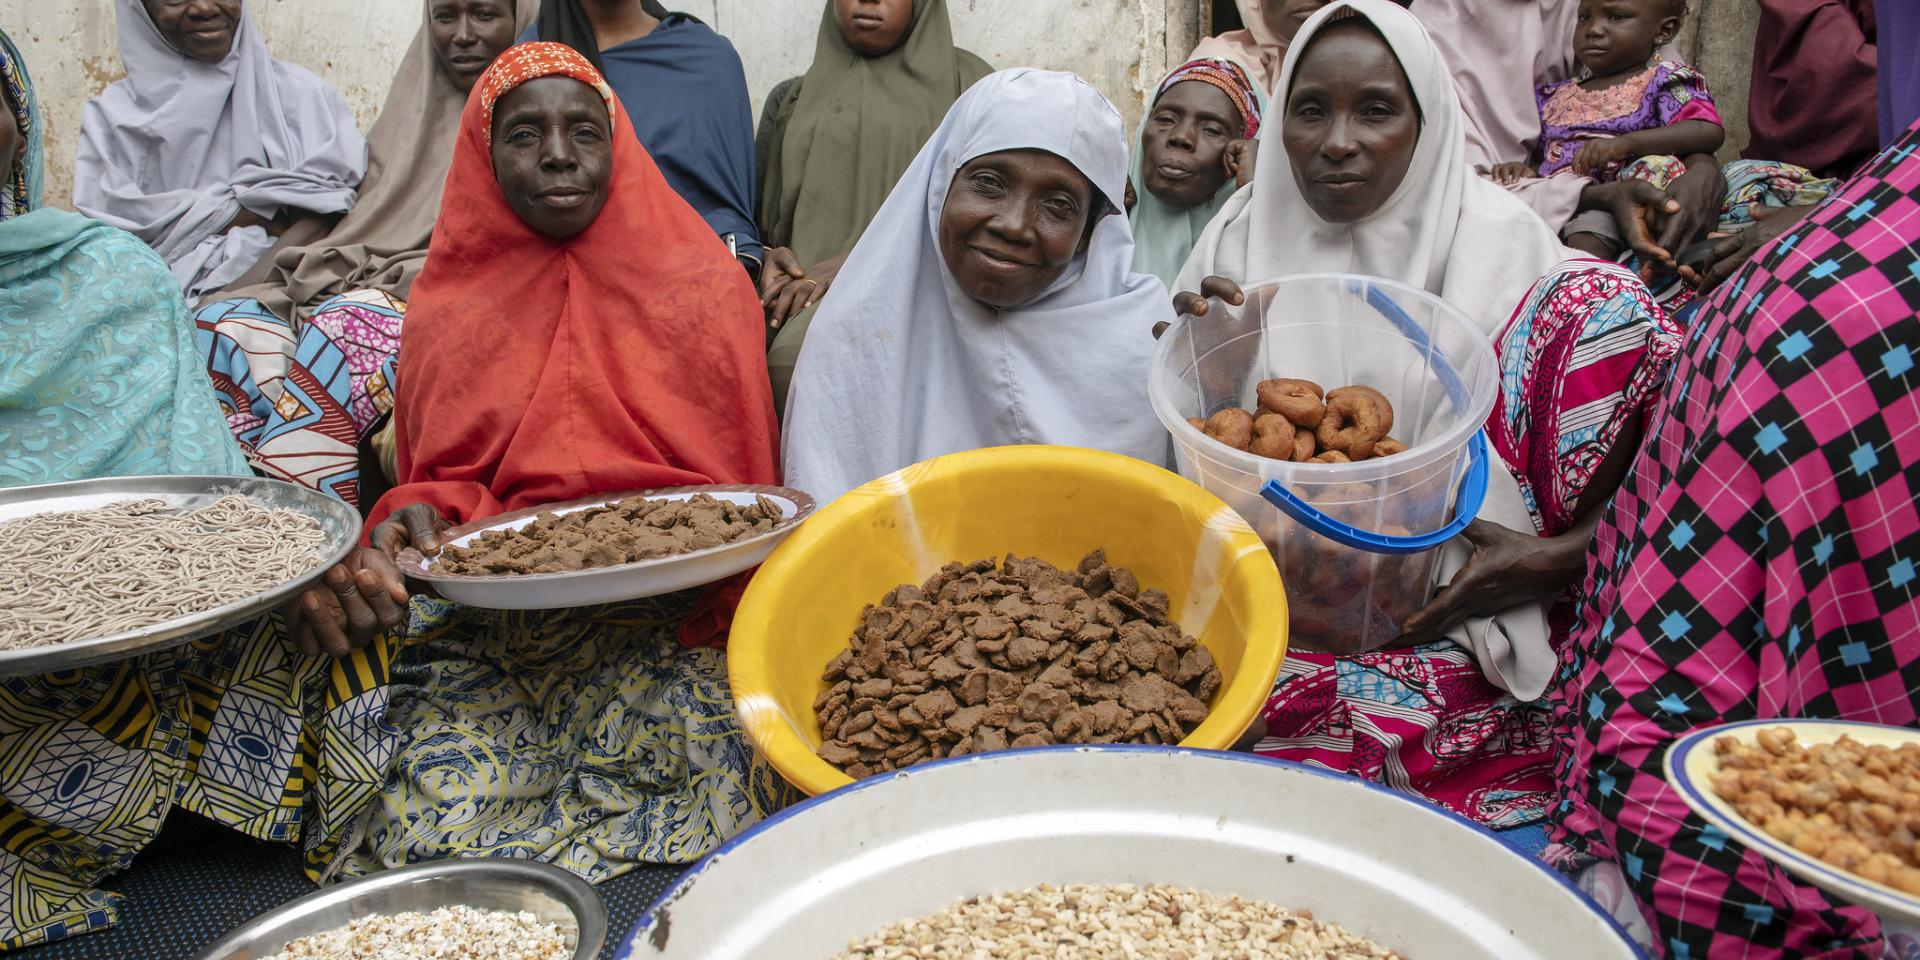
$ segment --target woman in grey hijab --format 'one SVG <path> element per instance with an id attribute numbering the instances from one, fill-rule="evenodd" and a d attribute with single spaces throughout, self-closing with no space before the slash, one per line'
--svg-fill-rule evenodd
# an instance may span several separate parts
<path id="1" fill-rule="evenodd" d="M 336 216 L 349 210 L 366 167 L 367 148 L 342 95 L 319 77 L 297 66 L 272 58 L 240 0 L 116 0 L 119 50 L 128 75 L 90 102 L 85 110 L 75 168 L 74 205 L 80 212 L 141 237 L 167 261 L 190 301 L 227 284 L 249 270 L 280 234 L 306 215 Z"/>

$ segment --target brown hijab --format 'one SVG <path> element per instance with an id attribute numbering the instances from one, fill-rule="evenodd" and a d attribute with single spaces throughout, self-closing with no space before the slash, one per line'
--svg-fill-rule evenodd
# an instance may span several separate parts
<path id="1" fill-rule="evenodd" d="M 357 289 L 379 289 L 404 300 L 424 263 L 467 96 L 440 67 L 430 38 L 430 0 L 422 0 L 423 21 L 395 76 L 386 101 L 368 137 L 369 167 L 353 209 L 324 237 L 309 245 L 276 250 L 264 279 L 245 278 L 218 297 L 254 297 L 281 318 L 296 322 L 327 297 Z M 535 19 L 539 0 L 513 0 L 517 37 Z"/>

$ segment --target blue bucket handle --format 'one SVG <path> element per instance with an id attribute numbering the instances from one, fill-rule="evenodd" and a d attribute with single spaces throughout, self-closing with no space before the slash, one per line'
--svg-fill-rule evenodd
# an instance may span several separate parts
<path id="1" fill-rule="evenodd" d="M 1485 504 L 1489 483 L 1489 455 L 1484 431 L 1478 431 L 1468 440 L 1469 465 L 1458 492 L 1455 519 L 1442 529 L 1421 535 L 1396 536 L 1368 531 L 1333 519 L 1275 480 L 1268 480 L 1261 489 L 1261 496 L 1288 516 L 1316 534 L 1348 547 L 1376 554 L 1403 555 L 1425 552 L 1440 546 L 1460 535 L 1477 516 Z"/>

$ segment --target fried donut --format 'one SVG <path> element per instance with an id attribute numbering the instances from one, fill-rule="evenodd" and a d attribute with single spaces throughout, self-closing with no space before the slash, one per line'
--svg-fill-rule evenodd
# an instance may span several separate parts
<path id="1" fill-rule="evenodd" d="M 1316 428 L 1325 414 L 1324 392 L 1318 384 L 1306 380 L 1281 378 L 1266 380 L 1257 385 L 1256 391 L 1259 407 L 1263 411 L 1280 414 L 1295 426 L 1310 429 Z"/>
<path id="2" fill-rule="evenodd" d="M 1293 454 L 1291 458 L 1293 462 L 1308 462 L 1318 453 L 1317 442 L 1313 429 L 1300 428 L 1296 431 Z"/>
<path id="3" fill-rule="evenodd" d="M 1268 412 L 1256 416 L 1253 428 L 1253 437 L 1248 451 L 1262 457 L 1279 460 L 1288 460 L 1292 458 L 1295 448 L 1297 434 L 1295 426 L 1279 414 Z"/>
<path id="4" fill-rule="evenodd" d="M 1205 422 L 1205 432 L 1219 442 L 1238 450 L 1247 451 L 1253 435 L 1254 416 L 1243 409 L 1229 408 L 1216 413 Z"/>
<path id="5" fill-rule="evenodd" d="M 1394 426 L 1394 412 L 1391 402 L 1379 391 L 1370 387 L 1358 385 L 1352 385 L 1329 391 L 1326 396 L 1326 400 L 1330 404 L 1340 397 L 1357 394 L 1365 397 L 1373 402 L 1379 413 L 1380 437 L 1384 437 Z"/>
<path id="6" fill-rule="evenodd" d="M 1199 418 L 1193 418 L 1191 417 L 1186 419 L 1188 423 L 1197 430 L 1205 433 L 1207 429 L 1207 425 L 1206 421 Z"/>
<path id="7" fill-rule="evenodd" d="M 1386 437 L 1376 443 L 1374 449 L 1374 457 L 1379 458 L 1391 456 L 1406 452 L 1410 448 L 1403 442 L 1391 437 Z"/>
<path id="8" fill-rule="evenodd" d="M 1322 452 L 1332 451 L 1341 453 L 1351 460 L 1365 460 L 1373 455 L 1375 444 L 1386 435 L 1385 428 L 1381 426 L 1378 407 L 1371 399 L 1359 394 L 1347 393 L 1329 402 L 1326 415 L 1315 433 Z"/>
<path id="9" fill-rule="evenodd" d="M 1337 450 L 1327 450 L 1317 455 L 1308 462 L 1322 464 L 1333 464 L 1354 462 L 1347 454 Z"/>

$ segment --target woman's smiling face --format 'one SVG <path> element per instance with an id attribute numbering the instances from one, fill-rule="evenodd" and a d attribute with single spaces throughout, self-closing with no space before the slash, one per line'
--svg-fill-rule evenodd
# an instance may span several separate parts
<path id="1" fill-rule="evenodd" d="M 1102 200 L 1084 175 L 1068 161 L 1046 151 L 1022 149 L 992 153 L 967 161 L 953 178 L 939 219 L 938 239 L 943 259 L 958 284 L 975 300 L 1000 310 L 1032 301 L 1052 285 L 1085 247 L 1092 218 L 1105 213 Z"/>
<path id="2" fill-rule="evenodd" d="M 1409 80 L 1386 40 L 1363 19 L 1337 21 L 1315 33 L 1299 60 L 1284 109 L 1282 139 L 1296 182 L 1311 209 L 1325 221 L 1351 224 L 1375 213 L 1394 195 L 1410 167 L 1420 138 L 1420 114 Z"/>

